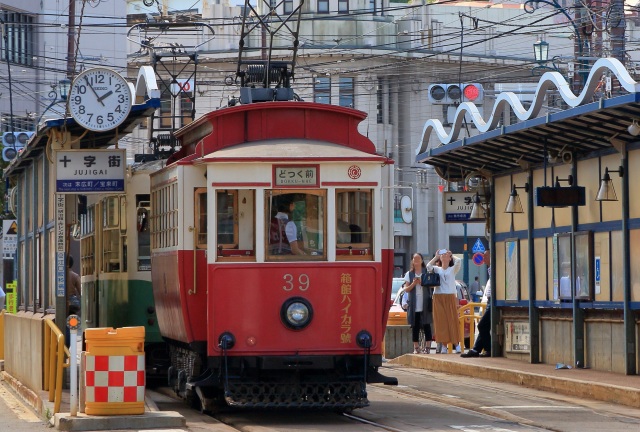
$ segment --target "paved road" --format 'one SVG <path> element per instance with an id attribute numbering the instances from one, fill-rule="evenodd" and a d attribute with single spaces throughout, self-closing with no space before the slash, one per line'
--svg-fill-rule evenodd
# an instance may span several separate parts
<path id="1" fill-rule="evenodd" d="M 51 432 L 51 430 L 46 423 L 37 417 L 31 408 L 25 404 L 10 391 L 9 387 L 4 381 L 0 381 L 0 432 L 42 432 L 46 431 Z"/>
<path id="2" fill-rule="evenodd" d="M 576 432 L 623 432 L 640 430 L 640 409 L 616 406 L 601 402 L 573 398 L 511 385 L 396 366 L 384 369 L 383 374 L 398 377 L 400 383 L 399 387 L 369 386 L 370 407 L 354 411 L 350 417 L 330 412 L 299 411 L 273 412 L 224 410 L 212 418 L 189 408 L 182 402 L 167 396 L 170 392 L 166 388 L 163 393 L 148 392 L 160 410 L 179 411 L 187 420 L 187 428 L 170 431 L 211 432 L 299 432 L 351 432 L 389 431 L 394 432 L 442 431 L 489 432 L 522 432 L 545 431 Z M 16 432 L 27 431 L 42 432 L 51 430 L 3 384 L 0 388 L 0 432 Z"/>

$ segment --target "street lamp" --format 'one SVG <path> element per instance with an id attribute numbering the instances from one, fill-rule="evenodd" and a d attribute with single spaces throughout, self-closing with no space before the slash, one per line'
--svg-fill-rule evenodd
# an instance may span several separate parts
<path id="1" fill-rule="evenodd" d="M 560 71 L 555 62 L 558 57 L 556 56 L 551 59 L 551 66 L 546 66 L 549 61 L 549 43 L 542 40 L 538 40 L 533 44 L 534 52 L 534 58 L 538 65 L 532 69 L 532 76 L 536 75 L 535 71 L 540 70 L 545 70 Z"/>
<path id="2" fill-rule="evenodd" d="M 45 109 L 40 116 L 38 120 L 38 124 L 40 123 L 46 112 L 50 109 L 55 105 L 59 103 L 66 103 L 69 92 L 71 85 L 71 80 L 67 78 L 59 80 L 57 84 L 51 84 L 51 89 L 49 93 L 48 92 L 48 97 L 51 101 L 49 105 Z"/>
<path id="3" fill-rule="evenodd" d="M 548 62 L 549 43 L 545 41 L 539 40 L 533 44 L 534 50 L 534 57 L 536 62 L 542 65 Z"/>

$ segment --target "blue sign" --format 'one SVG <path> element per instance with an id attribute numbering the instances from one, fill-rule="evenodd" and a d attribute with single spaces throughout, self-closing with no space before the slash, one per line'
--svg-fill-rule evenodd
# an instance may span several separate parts
<path id="1" fill-rule="evenodd" d="M 474 253 L 478 253 L 479 252 L 484 253 L 486 249 L 485 248 L 480 238 L 477 238 L 476 242 L 475 243 L 472 248 L 472 252 Z"/>
<path id="2" fill-rule="evenodd" d="M 481 253 L 479 252 L 474 254 L 472 258 L 474 264 L 479 266 L 484 264 L 484 255 Z"/>
<path id="3" fill-rule="evenodd" d="M 57 180 L 56 184 L 58 193 L 79 193 L 102 192 L 124 192 L 125 188 L 123 179 L 113 179 L 111 180 Z"/>
<path id="4" fill-rule="evenodd" d="M 600 257 L 596 257 L 595 262 L 595 280 L 596 284 L 599 284 L 601 280 L 601 276 L 600 267 L 601 261 Z"/>

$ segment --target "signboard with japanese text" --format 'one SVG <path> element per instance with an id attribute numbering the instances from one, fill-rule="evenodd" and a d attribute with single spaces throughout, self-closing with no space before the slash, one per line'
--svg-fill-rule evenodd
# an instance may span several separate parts
<path id="1" fill-rule="evenodd" d="M 65 297 L 65 274 L 66 272 L 65 263 L 65 209 L 66 197 L 61 194 L 56 194 L 56 214 L 55 219 L 56 241 L 56 258 L 55 263 L 56 285 L 56 297 Z"/>
<path id="2" fill-rule="evenodd" d="M 274 166 L 273 182 L 275 187 L 306 187 L 310 186 L 319 187 L 319 169 L 318 165 L 305 165 L 303 166 Z"/>
<path id="3" fill-rule="evenodd" d="M 505 330 L 506 342 L 505 347 L 507 352 L 530 352 L 530 330 L 528 322 L 510 321 L 512 322 L 505 322 Z"/>
<path id="4" fill-rule="evenodd" d="M 443 207 L 444 211 L 444 223 L 464 222 L 468 223 L 473 206 L 473 199 L 475 195 L 475 192 L 466 192 L 443 192 L 444 203 Z"/>
<path id="5" fill-rule="evenodd" d="M 17 293 L 16 289 L 18 284 L 14 281 L 14 282 L 6 284 L 5 289 L 4 287 L 5 295 L 6 311 L 13 314 L 17 313 Z"/>
<path id="6" fill-rule="evenodd" d="M 56 193 L 84 193 L 125 192 L 125 178 L 126 158 L 124 149 L 110 149 L 108 150 L 73 150 L 56 152 Z"/>
<path id="7" fill-rule="evenodd" d="M 14 259 L 17 247 L 17 224 L 16 220 L 3 220 L 2 241 L 3 259 Z"/>

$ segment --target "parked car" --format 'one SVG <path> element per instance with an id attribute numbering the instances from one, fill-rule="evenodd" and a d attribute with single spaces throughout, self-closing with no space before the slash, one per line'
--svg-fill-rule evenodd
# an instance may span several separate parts
<path id="1" fill-rule="evenodd" d="M 408 325 L 407 316 L 407 312 L 402 309 L 401 304 L 402 296 L 405 290 L 402 287 L 397 293 L 394 299 L 394 301 L 390 308 L 387 326 L 396 325 Z M 456 286 L 459 306 L 463 306 L 471 302 L 467 285 L 462 280 L 456 280 Z M 464 335 L 465 339 L 469 339 L 470 323 L 465 323 L 465 328 Z"/>
<path id="2" fill-rule="evenodd" d="M 396 297 L 398 292 L 403 285 L 405 281 L 404 282 L 404 278 L 395 278 L 395 276 L 392 280 L 392 284 L 391 301 L 394 301 Z"/>

